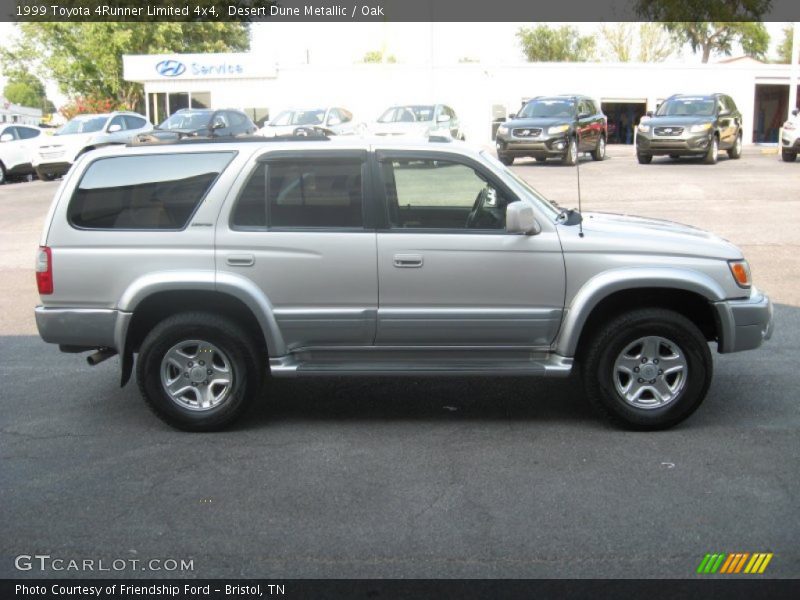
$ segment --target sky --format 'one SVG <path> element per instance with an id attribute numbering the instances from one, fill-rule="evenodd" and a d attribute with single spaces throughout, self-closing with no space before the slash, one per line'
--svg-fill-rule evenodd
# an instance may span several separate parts
<path id="1" fill-rule="evenodd" d="M 432 61 L 437 64 L 455 63 L 462 59 L 478 60 L 483 63 L 496 64 L 523 62 L 523 57 L 515 36 L 522 23 L 309 23 L 272 23 L 253 23 L 251 31 L 251 51 L 274 63 L 287 65 L 309 62 L 315 64 L 344 65 L 360 62 L 366 52 L 384 49 L 400 62 L 408 64 L 428 64 Z M 9 44 L 15 33 L 14 23 L 0 23 L 0 45 Z M 53 82 L 46 82 L 49 98 L 58 106 L 67 101 Z M 766 23 L 774 47 L 782 38 L 783 23 Z M 585 35 L 596 32 L 600 23 L 569 23 Z M 696 63 L 701 59 L 685 49 L 674 61 Z M 0 90 L 6 84 L 0 72 Z"/>

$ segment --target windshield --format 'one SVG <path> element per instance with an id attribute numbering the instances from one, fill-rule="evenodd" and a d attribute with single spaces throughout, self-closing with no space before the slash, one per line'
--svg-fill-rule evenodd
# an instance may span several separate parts
<path id="1" fill-rule="evenodd" d="M 575 104 L 572 100 L 559 98 L 557 99 L 545 99 L 531 100 L 520 112 L 516 118 L 571 118 L 574 116 Z"/>
<path id="2" fill-rule="evenodd" d="M 92 133 L 102 130 L 107 120 L 107 116 L 97 116 L 93 117 L 76 117 L 66 124 L 56 135 L 64 135 L 84 133 Z"/>
<path id="3" fill-rule="evenodd" d="M 399 106 L 390 108 L 384 112 L 382 116 L 378 119 L 378 123 L 397 123 L 401 122 L 408 123 L 432 121 L 435 110 L 435 107 L 431 105 L 412 105 L 408 106 Z"/>
<path id="4" fill-rule="evenodd" d="M 482 157 L 491 163 L 495 168 L 508 175 L 534 199 L 554 220 L 559 215 L 561 211 L 558 205 L 542 196 L 539 192 L 523 179 L 517 175 L 514 171 L 501 163 L 497 158 L 483 150 L 480 153 Z"/>
<path id="5" fill-rule="evenodd" d="M 714 116 L 715 112 L 716 103 L 713 98 L 694 97 L 683 97 L 669 100 L 663 103 L 656 112 L 656 116 Z"/>
<path id="6" fill-rule="evenodd" d="M 174 114 L 160 124 L 157 129 L 174 130 L 195 130 L 205 128 L 209 123 L 212 113 L 210 110 L 203 112 L 179 112 Z"/>
<path id="7" fill-rule="evenodd" d="M 325 109 L 314 109 L 312 110 L 286 111 L 281 112 L 276 118 L 268 123 L 271 126 L 306 125 L 318 125 L 323 123 L 325 113 Z"/>

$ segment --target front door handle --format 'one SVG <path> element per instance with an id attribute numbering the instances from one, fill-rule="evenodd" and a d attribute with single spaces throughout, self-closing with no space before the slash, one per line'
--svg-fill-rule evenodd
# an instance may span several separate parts
<path id="1" fill-rule="evenodd" d="M 423 266 L 423 256 L 416 254 L 396 254 L 393 258 L 393 265 L 397 268 L 419 268 Z"/>
<path id="2" fill-rule="evenodd" d="M 255 259 L 254 255 L 231 255 L 226 258 L 226 263 L 231 266 L 250 266 L 254 265 Z"/>

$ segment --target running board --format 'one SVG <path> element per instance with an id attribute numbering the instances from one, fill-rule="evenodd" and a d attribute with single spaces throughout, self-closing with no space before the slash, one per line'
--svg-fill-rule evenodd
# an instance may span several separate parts
<path id="1" fill-rule="evenodd" d="M 438 351 L 435 356 L 426 357 L 427 352 L 422 351 L 413 356 L 391 356 L 384 352 L 343 352 L 341 357 L 335 357 L 336 353 L 328 352 L 318 356 L 313 353 L 305 352 L 270 359 L 271 374 L 276 377 L 332 376 L 464 376 L 470 375 L 567 377 L 571 372 L 574 359 L 551 354 L 515 352 L 513 357 L 500 352 L 498 356 L 490 356 L 494 353 L 488 350 L 475 357 L 449 357 Z"/>

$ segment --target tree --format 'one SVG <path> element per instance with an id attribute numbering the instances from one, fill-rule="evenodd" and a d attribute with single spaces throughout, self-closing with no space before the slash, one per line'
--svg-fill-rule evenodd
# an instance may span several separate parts
<path id="1" fill-rule="evenodd" d="M 576 28 L 571 26 L 563 26 L 555 28 L 540 24 L 535 27 L 520 27 L 516 35 L 526 59 L 530 62 L 583 62 L 593 59 L 596 41 L 594 36 L 581 36 Z"/>
<path id="2" fill-rule="evenodd" d="M 622 62 L 636 61 L 643 62 L 662 62 L 676 52 L 676 45 L 670 34 L 655 23 L 640 23 L 618 22 L 620 23 L 602 25 L 600 29 L 600 36 L 603 48 L 602 53 L 607 60 Z"/>
<path id="3" fill-rule="evenodd" d="M 129 110 L 143 107 L 143 90 L 141 84 L 123 80 L 122 55 L 127 54 L 142 54 L 241 51 L 249 49 L 249 33 L 247 24 L 235 22 L 173 22 L 29 22 L 19 24 L 20 38 L 12 48 L 2 50 L 2 60 L 6 70 L 30 72 L 57 82 L 61 91 L 69 96 L 97 99 L 110 99 Z"/>
<path id="4" fill-rule="evenodd" d="M 365 54 L 362 60 L 363 63 L 397 63 L 396 58 L 393 54 L 388 54 L 383 50 L 373 50 L 375 51 L 370 51 Z"/>
<path id="5" fill-rule="evenodd" d="M 29 73 L 19 71 L 9 74 L 8 80 L 3 92 L 3 96 L 12 103 L 24 106 L 42 109 L 43 113 L 51 113 L 56 110 L 52 103 L 47 97 L 44 84 L 37 78 Z"/>
<path id="6" fill-rule="evenodd" d="M 635 9 L 640 16 L 647 20 L 660 22 L 675 38 L 680 44 L 689 43 L 694 53 L 701 52 L 702 62 L 707 63 L 712 53 L 730 55 L 734 44 L 739 44 L 747 55 L 760 59 L 764 58 L 769 45 L 769 34 L 760 19 L 771 8 L 772 0 L 717 0 L 713 2 L 706 0 L 636 0 Z"/>
<path id="7" fill-rule="evenodd" d="M 791 57 L 792 49 L 793 26 L 789 25 L 783 29 L 783 38 L 777 48 L 778 57 L 777 62 L 785 64 L 791 64 L 797 60 L 797 56 L 793 62 Z M 796 53 L 797 49 L 795 49 Z"/>

